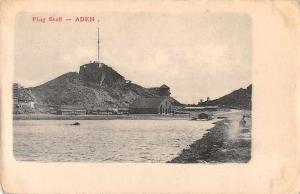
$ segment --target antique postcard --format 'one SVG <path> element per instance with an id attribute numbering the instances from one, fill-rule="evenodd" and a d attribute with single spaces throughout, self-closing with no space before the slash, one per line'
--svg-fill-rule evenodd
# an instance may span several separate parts
<path id="1" fill-rule="evenodd" d="M 297 135 L 297 80 L 299 76 L 299 3 L 295 1 L 204 1 L 136 1 L 40 1 L 3 1 L 1 5 L 1 81 L 2 185 L 5 193 L 207 193 L 291 193 L 299 191 L 297 187 L 298 152 L 299 144 Z M 211 185 L 220 185 L 219 189 Z"/>
<path id="2" fill-rule="evenodd" d="M 251 98 L 252 94 L 251 77 L 252 48 L 251 37 L 251 18 L 243 14 L 221 13 L 137 13 L 91 12 L 87 17 L 82 14 L 65 15 L 60 13 L 21 13 L 16 17 L 14 81 L 13 87 L 14 139 L 14 155 L 17 160 L 24 161 L 61 162 L 65 161 L 76 162 L 177 162 L 181 163 L 210 162 L 248 162 L 251 157 Z M 177 37 L 178 33 L 185 35 Z"/>

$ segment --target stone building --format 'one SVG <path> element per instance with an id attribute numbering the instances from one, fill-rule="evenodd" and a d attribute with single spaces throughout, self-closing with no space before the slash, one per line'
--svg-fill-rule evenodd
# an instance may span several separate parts
<path id="1" fill-rule="evenodd" d="M 171 92 L 170 91 L 170 87 L 166 86 L 168 85 L 163 84 L 163 85 L 159 87 L 155 87 L 149 88 L 149 90 L 159 96 L 166 97 L 170 96 Z"/>
<path id="2" fill-rule="evenodd" d="M 134 114 L 169 114 L 173 112 L 173 107 L 169 99 L 165 97 L 152 97 L 144 98 L 146 97 L 142 98 L 139 98 L 134 101 L 129 107 L 129 113 Z"/>
<path id="3" fill-rule="evenodd" d="M 35 104 L 32 99 L 26 100 L 19 99 L 19 104 L 18 102 L 19 107 L 28 108 L 34 108 L 35 106 Z"/>
<path id="4" fill-rule="evenodd" d="M 26 110 L 28 111 L 28 109 L 33 109 L 35 106 L 34 99 L 31 93 L 31 90 L 23 87 L 16 83 L 14 83 L 13 86 L 13 111 L 14 113 L 23 112 Z"/>
<path id="5" fill-rule="evenodd" d="M 163 84 L 163 85 L 159 87 L 159 95 L 162 96 L 170 96 L 171 92 L 170 94 L 170 89 L 167 85 Z"/>
<path id="6" fill-rule="evenodd" d="M 68 105 L 62 105 L 58 106 L 51 106 L 50 109 L 50 113 L 60 115 L 86 115 L 87 111 L 84 107 L 80 106 Z"/>

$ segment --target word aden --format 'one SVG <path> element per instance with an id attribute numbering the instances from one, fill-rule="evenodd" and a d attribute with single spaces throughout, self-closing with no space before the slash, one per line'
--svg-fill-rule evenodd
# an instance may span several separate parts
<path id="1" fill-rule="evenodd" d="M 35 22 L 44 23 L 48 21 L 49 22 L 61 22 L 63 21 L 63 17 L 51 17 L 47 18 L 48 20 L 44 17 L 32 17 L 32 21 Z M 74 21 L 77 22 L 94 22 L 95 20 L 95 18 L 93 17 L 76 17 Z M 73 20 L 71 18 L 69 18 L 71 19 L 65 19 L 69 21 Z"/>

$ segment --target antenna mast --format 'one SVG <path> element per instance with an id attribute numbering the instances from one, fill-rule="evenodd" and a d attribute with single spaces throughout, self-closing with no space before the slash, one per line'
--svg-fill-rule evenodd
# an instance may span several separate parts
<path id="1" fill-rule="evenodd" d="M 99 42 L 100 44 L 99 37 L 99 18 L 98 20 L 98 38 L 97 42 L 98 50 L 98 55 L 97 60 L 98 58 L 98 63 L 100 63 L 99 56 Z"/>

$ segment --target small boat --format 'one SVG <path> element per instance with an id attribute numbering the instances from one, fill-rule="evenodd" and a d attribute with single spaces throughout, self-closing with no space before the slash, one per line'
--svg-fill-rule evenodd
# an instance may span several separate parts
<path id="1" fill-rule="evenodd" d="M 204 113 L 201 113 L 197 115 L 197 117 L 190 118 L 192 119 L 190 120 L 204 121 L 212 120 L 213 119 L 212 115 Z"/>
<path id="2" fill-rule="evenodd" d="M 80 125 L 80 123 L 78 122 L 76 122 L 71 125 Z"/>

